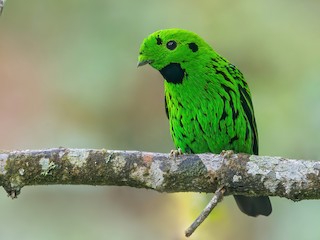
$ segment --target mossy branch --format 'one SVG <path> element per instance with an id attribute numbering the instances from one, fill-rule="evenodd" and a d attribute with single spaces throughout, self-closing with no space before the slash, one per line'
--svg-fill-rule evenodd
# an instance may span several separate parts
<path id="1" fill-rule="evenodd" d="M 68 184 L 130 186 L 131 187 L 152 189 L 161 192 L 201 192 L 214 193 L 219 187 L 223 186 L 225 190 L 225 195 L 270 196 L 284 197 L 296 201 L 306 199 L 320 199 L 320 162 L 312 161 L 287 159 L 279 157 L 272 157 L 241 154 L 234 154 L 230 151 L 219 154 L 203 154 L 181 155 L 174 159 L 169 154 L 133 151 L 124 151 L 85 149 L 78 149 L 56 148 L 58 149 L 14 151 L 0 151 L 0 182 L 10 196 L 14 198 L 19 194 L 22 187 L 30 185 Z"/>

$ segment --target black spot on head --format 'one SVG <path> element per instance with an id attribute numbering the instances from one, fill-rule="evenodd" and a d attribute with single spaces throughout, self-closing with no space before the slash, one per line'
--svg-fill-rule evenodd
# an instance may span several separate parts
<path id="1" fill-rule="evenodd" d="M 189 47 L 193 52 L 197 52 L 198 50 L 198 45 L 197 44 L 192 42 L 193 43 L 189 43 Z"/>
<path id="2" fill-rule="evenodd" d="M 156 42 L 157 40 L 157 45 L 162 45 L 162 39 L 158 36 L 157 35 Z"/>

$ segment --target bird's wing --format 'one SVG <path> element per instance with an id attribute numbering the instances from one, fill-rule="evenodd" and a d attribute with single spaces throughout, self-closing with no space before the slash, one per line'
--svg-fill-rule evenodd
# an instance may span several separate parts
<path id="1" fill-rule="evenodd" d="M 240 98 L 241 105 L 244 111 L 246 117 L 251 129 L 253 137 L 253 154 L 258 155 L 258 135 L 254 112 L 251 96 L 248 86 L 244 79 L 243 75 L 234 65 L 230 64 L 228 68 L 228 71 L 237 82 L 238 88 L 239 88 Z"/>
<path id="2" fill-rule="evenodd" d="M 253 107 L 252 103 L 251 98 L 247 90 L 239 85 L 240 94 L 240 98 L 241 104 L 246 116 L 251 128 L 253 135 L 253 153 L 256 155 L 258 155 L 258 139 L 257 128 L 255 119 L 254 114 Z"/>

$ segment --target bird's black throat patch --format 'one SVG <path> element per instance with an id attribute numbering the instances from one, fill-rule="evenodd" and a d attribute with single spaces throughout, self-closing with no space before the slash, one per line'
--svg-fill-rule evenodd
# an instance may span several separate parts
<path id="1" fill-rule="evenodd" d="M 185 71 L 181 66 L 179 63 L 171 63 L 159 70 L 160 72 L 167 82 L 173 83 L 176 84 L 181 84 L 185 75 Z"/>

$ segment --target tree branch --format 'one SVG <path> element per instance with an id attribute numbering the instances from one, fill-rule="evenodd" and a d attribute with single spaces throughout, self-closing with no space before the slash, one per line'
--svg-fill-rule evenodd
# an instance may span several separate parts
<path id="1" fill-rule="evenodd" d="M 222 199 L 224 194 L 224 188 L 222 187 L 217 190 L 210 201 L 202 212 L 198 217 L 190 226 L 185 232 L 185 236 L 188 237 L 192 235 L 192 234 L 200 225 L 209 215 L 211 212 Z"/>
<path id="2" fill-rule="evenodd" d="M 287 159 L 279 157 L 271 157 L 242 154 L 234 154 L 230 151 L 220 154 L 203 154 L 183 155 L 173 158 L 168 154 L 133 151 L 123 151 L 84 149 L 72 149 L 60 148 L 56 149 L 15 151 L 0 151 L 0 183 L 13 199 L 19 194 L 22 187 L 30 185 L 69 184 L 126 186 L 151 189 L 161 192 L 199 192 L 214 193 L 219 187 L 224 186 L 225 191 L 224 195 L 271 196 L 284 197 L 296 201 L 306 199 L 320 199 L 320 162 L 312 161 Z"/>
<path id="3" fill-rule="evenodd" d="M 5 0 L 0 0 L 0 16 L 1 16 L 4 6 L 4 4 Z"/>

